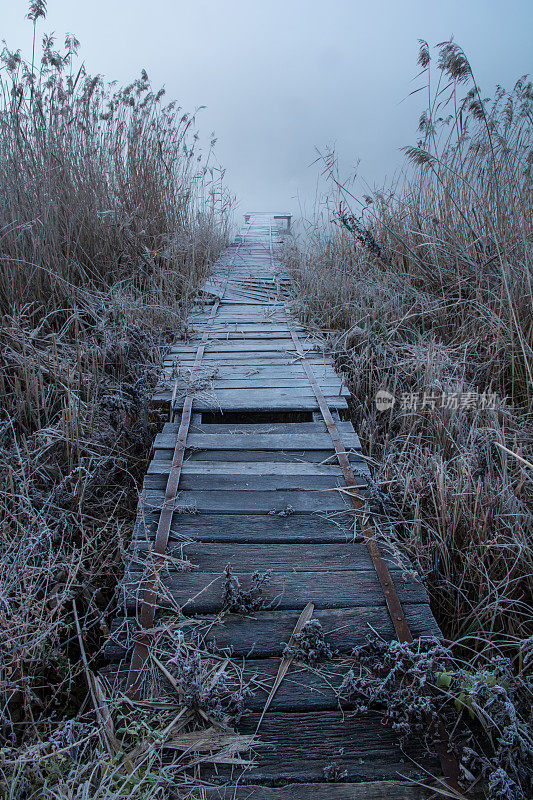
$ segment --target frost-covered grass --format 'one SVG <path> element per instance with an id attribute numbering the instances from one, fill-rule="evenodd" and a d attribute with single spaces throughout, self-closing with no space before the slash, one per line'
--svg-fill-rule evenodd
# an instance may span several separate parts
<path id="1" fill-rule="evenodd" d="M 106 635 L 112 594 L 121 571 L 121 551 L 132 529 L 138 492 L 155 429 L 149 414 L 149 397 L 159 371 L 164 346 L 180 333 L 191 297 L 226 241 L 229 208 L 218 173 L 198 148 L 194 117 L 173 104 L 163 105 L 163 92 L 154 92 L 146 74 L 122 89 L 87 74 L 76 58 L 78 43 L 70 34 L 59 51 L 52 37 L 44 36 L 42 52 L 26 60 L 19 51 L 2 50 L 0 73 L 0 399 L 1 494 L 0 631 L 2 658 L 0 669 L 0 719 L 3 743 L 0 783 L 3 797 L 66 797 L 78 787 L 83 796 L 100 797 L 160 797 L 162 779 L 144 764 L 133 777 L 116 768 L 88 685 Z M 38 0 L 30 4 L 30 19 L 36 30 L 46 5 Z M 87 662 L 81 658 L 80 641 L 84 644 Z"/>
<path id="2" fill-rule="evenodd" d="M 436 70 L 428 46 L 422 42 L 419 63 L 427 85 L 427 109 L 420 119 L 418 145 L 405 150 L 409 162 L 401 182 L 359 200 L 338 176 L 334 154 L 325 155 L 324 167 L 332 182 L 332 191 L 303 238 L 287 250 L 287 261 L 296 282 L 295 304 L 304 320 L 329 330 L 339 366 L 353 395 L 352 419 L 375 466 L 374 476 L 396 523 L 397 537 L 425 579 L 434 612 L 446 637 L 457 643 L 458 653 L 509 657 L 521 671 L 531 638 L 533 438 L 531 403 L 533 397 L 532 130 L 532 90 L 525 77 L 509 93 L 498 87 L 493 101 L 483 98 L 464 52 L 452 42 L 439 46 Z M 391 410 L 377 410 L 374 396 L 384 389 L 397 399 Z"/>
<path id="3" fill-rule="evenodd" d="M 385 641 L 375 638 L 353 651 L 353 667 L 347 672 L 339 689 L 339 697 L 353 704 L 355 713 L 366 713 L 375 709 L 383 710 L 386 722 L 405 740 L 414 735 L 425 739 L 430 752 L 435 753 L 441 736 L 439 725 L 447 727 L 465 788 L 471 787 L 482 779 L 487 787 L 491 800 L 526 800 L 533 789 L 529 765 L 533 756 L 533 739 L 530 728 L 531 688 L 528 678 L 532 653 L 530 646 L 517 670 L 508 658 L 499 656 L 459 659 L 440 640 L 420 640 L 411 645 Z"/>

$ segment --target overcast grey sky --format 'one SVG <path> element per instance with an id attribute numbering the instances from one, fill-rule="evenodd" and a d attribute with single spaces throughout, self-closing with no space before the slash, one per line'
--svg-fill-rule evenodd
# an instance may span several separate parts
<path id="1" fill-rule="evenodd" d="M 75 33 L 82 43 L 81 54 L 89 72 L 100 72 L 107 78 L 128 83 L 144 66 L 156 87 L 165 85 L 168 99 L 176 99 L 187 111 L 204 104 L 208 108 L 199 115 L 199 127 L 207 138 L 213 129 L 217 135 L 217 158 L 226 167 L 229 186 L 238 197 L 241 210 L 298 210 L 298 193 L 308 206 L 313 196 L 318 169 L 310 166 L 316 156 L 315 148 L 335 145 L 346 170 L 360 160 L 359 174 L 371 185 L 380 184 L 401 165 L 400 146 L 416 142 L 416 129 L 422 101 L 420 94 L 403 101 L 416 85 L 418 38 L 436 43 L 452 36 L 465 48 L 485 94 L 492 94 L 497 82 L 509 88 L 520 75 L 533 72 L 533 1 L 529 0 L 367 0 L 147 0 L 48 0 L 48 18 L 39 24 L 41 32 L 55 31 L 61 43 L 66 32 Z M 30 51 L 32 28 L 25 18 L 26 0 L 0 0 L 0 36 L 14 49 L 21 47 L 26 54 Z"/>

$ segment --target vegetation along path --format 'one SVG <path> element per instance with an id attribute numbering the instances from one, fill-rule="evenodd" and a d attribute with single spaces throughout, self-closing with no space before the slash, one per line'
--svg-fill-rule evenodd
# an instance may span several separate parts
<path id="1" fill-rule="evenodd" d="M 372 497 L 370 472 L 351 422 L 343 421 L 347 393 L 320 339 L 307 334 L 290 315 L 277 253 L 290 217 L 251 213 L 234 244 L 225 251 L 204 288 L 202 304 L 190 315 L 188 337 L 175 343 L 165 359 L 164 378 L 155 398 L 171 417 L 157 437 L 139 505 L 138 517 L 121 592 L 121 615 L 116 618 L 107 650 L 106 679 L 128 694 L 133 704 L 158 717 L 165 756 L 189 764 L 191 780 L 204 782 L 206 797 L 289 798 L 413 798 L 423 796 L 413 780 L 427 779 L 428 773 L 452 772 L 444 746 L 433 762 L 416 743 L 404 749 L 378 714 L 353 715 L 343 697 L 351 651 L 371 634 L 408 643 L 415 637 L 440 635 L 421 582 L 375 543 L 372 525 L 386 525 Z"/>

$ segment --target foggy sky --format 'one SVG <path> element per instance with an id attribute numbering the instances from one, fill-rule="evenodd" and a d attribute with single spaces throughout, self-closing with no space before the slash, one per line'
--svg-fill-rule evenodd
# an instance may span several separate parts
<path id="1" fill-rule="evenodd" d="M 335 145 L 346 171 L 360 160 L 358 174 L 371 185 L 380 185 L 402 165 L 401 145 L 416 143 L 418 118 L 423 106 L 421 94 L 407 97 L 416 86 L 418 38 L 437 43 L 452 36 L 465 48 L 484 93 L 491 96 L 498 82 L 509 89 L 520 75 L 533 72 L 533 3 L 529 0 L 425 0 L 328 0 L 86 0 L 48 0 L 48 19 L 39 21 L 40 33 L 55 31 L 61 44 L 67 31 L 81 39 L 81 56 L 89 71 L 126 84 L 145 67 L 155 87 L 165 86 L 168 100 L 176 99 L 187 111 L 206 104 L 197 121 L 207 140 L 213 129 L 218 139 L 216 151 L 219 162 L 227 168 L 227 182 L 239 200 L 239 210 L 298 211 L 298 195 L 307 210 L 312 204 L 319 169 L 310 165 L 316 158 L 316 149 Z M 27 57 L 31 51 L 32 24 L 24 18 L 28 8 L 25 0 L 0 0 L 0 35 L 12 49 L 21 48 Z"/>

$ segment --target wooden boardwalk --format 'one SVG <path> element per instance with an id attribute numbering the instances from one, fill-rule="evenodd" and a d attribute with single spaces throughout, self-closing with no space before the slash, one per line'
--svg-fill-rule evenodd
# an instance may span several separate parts
<path id="1" fill-rule="evenodd" d="M 366 545 L 356 525 L 350 498 L 341 489 L 345 484 L 330 434 L 291 331 L 295 332 L 347 452 L 359 492 L 372 512 L 371 476 L 352 424 L 342 419 L 348 393 L 338 377 L 322 341 L 307 334 L 293 319 L 289 326 L 283 299 L 284 282 L 276 255 L 284 222 L 271 215 L 252 214 L 204 287 L 205 303 L 190 315 L 188 339 L 176 342 L 165 359 L 163 381 L 156 395 L 157 403 L 175 408 L 176 416 L 157 436 L 144 487 L 122 591 L 122 614 L 116 618 L 106 655 L 112 662 L 106 675 L 126 675 L 139 625 L 143 586 L 165 500 L 186 398 L 192 396 L 193 406 L 171 517 L 164 566 L 158 575 L 155 627 L 174 613 L 182 626 L 201 633 L 203 645 L 216 644 L 216 653 L 229 653 L 255 688 L 238 727 L 239 734 L 254 734 L 287 645 L 301 613 L 311 603 L 335 656 L 318 670 L 293 660 L 259 727 L 254 768 L 208 764 L 201 777 L 222 785 L 206 790 L 205 797 L 303 800 L 312 794 L 316 798 L 416 798 L 424 796 L 409 780 L 427 776 L 417 764 L 439 771 L 419 746 L 404 752 L 379 715 L 353 716 L 342 710 L 335 692 L 347 670 L 351 650 L 373 632 L 390 641 L 395 635 L 384 594 Z M 423 585 L 383 554 L 413 636 L 439 635 Z M 272 574 L 264 590 L 265 608 L 247 615 L 222 613 L 224 573 L 227 564 L 244 588 L 250 584 L 253 572 Z M 183 559 L 193 565 L 184 572 Z"/>

